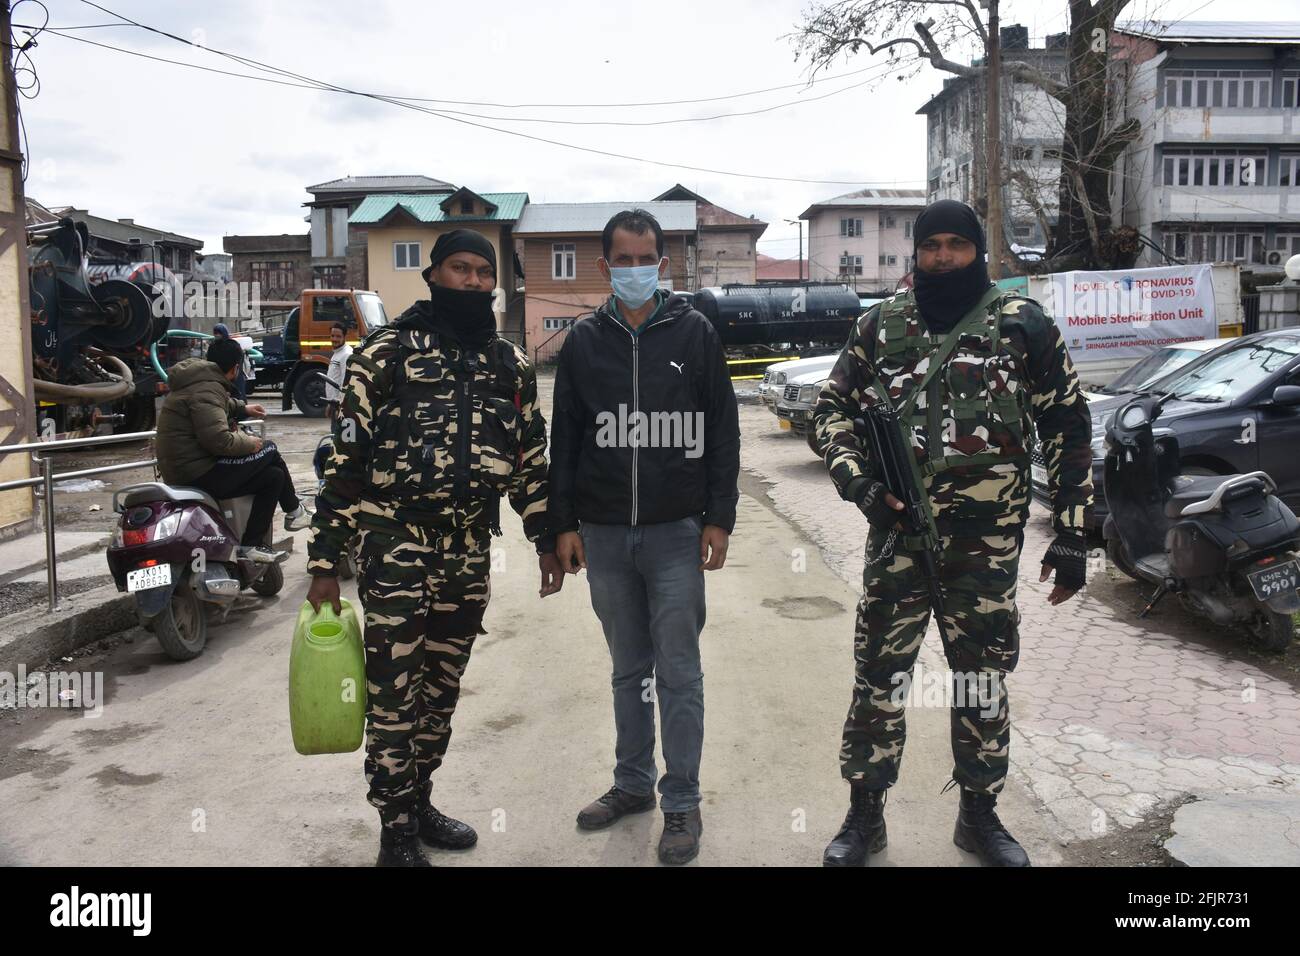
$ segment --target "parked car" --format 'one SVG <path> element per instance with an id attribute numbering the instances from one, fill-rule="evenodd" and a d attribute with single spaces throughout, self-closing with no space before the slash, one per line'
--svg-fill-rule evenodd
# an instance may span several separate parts
<path id="1" fill-rule="evenodd" d="M 1289 446 L 1300 445 L 1300 409 L 1289 403 L 1285 394 L 1275 398 L 1278 387 L 1300 385 L 1300 329 L 1278 329 L 1229 340 L 1199 358 L 1132 393 L 1091 402 L 1094 500 L 1093 530 L 1101 530 L 1108 514 L 1103 488 L 1105 421 L 1134 394 L 1172 395 L 1161 416 L 1161 427 L 1171 429 L 1179 439 L 1179 472 L 1190 475 L 1240 474 L 1262 469 L 1272 477 L 1284 502 L 1294 510 L 1300 507 L 1300 458 Z M 1030 454 L 1033 498 L 1050 507 L 1044 459 L 1038 446 Z"/>
<path id="2" fill-rule="evenodd" d="M 838 351 L 831 354 L 776 363 L 766 367 L 763 380 L 758 389 L 761 400 L 774 414 L 779 400 L 791 375 L 797 375 L 810 370 L 822 370 L 829 371 L 838 357 Z"/>
<path id="3" fill-rule="evenodd" d="M 814 454 L 821 456 L 820 448 L 817 443 L 813 426 L 813 413 L 820 393 L 829 377 L 829 367 L 807 369 L 788 378 L 781 397 L 778 401 L 775 410 L 781 427 L 803 437 Z"/>
<path id="4" fill-rule="evenodd" d="M 1159 348 L 1137 362 L 1105 385 L 1084 393 L 1090 401 L 1115 396 L 1130 394 L 1184 366 L 1204 354 L 1228 343 L 1232 340 L 1215 338 L 1184 342 Z"/>

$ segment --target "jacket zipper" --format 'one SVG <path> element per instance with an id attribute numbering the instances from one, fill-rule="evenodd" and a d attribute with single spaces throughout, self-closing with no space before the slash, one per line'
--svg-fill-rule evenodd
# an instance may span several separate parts
<path id="1" fill-rule="evenodd" d="M 628 334 L 632 344 L 633 372 L 633 414 L 639 413 L 639 337 L 629 329 L 621 322 L 615 319 L 613 323 Z M 630 526 L 637 526 L 639 499 L 638 491 L 639 443 L 632 446 L 632 504 Z M 674 320 L 677 316 L 669 316 L 654 322 L 655 326 L 666 324 Z"/>
<path id="2" fill-rule="evenodd" d="M 633 445 L 632 472 L 632 501 L 631 526 L 635 527 L 637 523 L 638 511 L 639 440 Z M 633 349 L 633 412 L 634 416 L 639 410 L 639 340 L 633 335 L 632 345 Z"/>

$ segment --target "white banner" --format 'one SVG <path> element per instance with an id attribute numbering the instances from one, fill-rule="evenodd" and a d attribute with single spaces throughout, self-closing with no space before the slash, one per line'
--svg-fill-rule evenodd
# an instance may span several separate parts
<path id="1" fill-rule="evenodd" d="M 1215 337 L 1218 333 L 1210 264 L 1117 271 L 1071 272 L 1051 275 L 1044 308 L 1055 320 L 1075 363 L 1141 357 L 1162 346 Z"/>

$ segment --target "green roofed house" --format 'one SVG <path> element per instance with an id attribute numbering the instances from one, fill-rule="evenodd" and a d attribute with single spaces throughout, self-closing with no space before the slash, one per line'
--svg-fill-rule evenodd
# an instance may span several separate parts
<path id="1" fill-rule="evenodd" d="M 366 232 L 368 287 L 380 295 L 389 314 L 394 316 L 429 293 L 420 272 L 428 265 L 430 252 L 439 235 L 461 227 L 482 233 L 495 247 L 498 264 L 498 287 L 506 293 L 500 297 L 504 311 L 498 312 L 498 328 L 522 334 L 523 300 L 515 293 L 522 285 L 522 272 L 515 258 L 513 231 L 529 199 L 526 192 L 476 192 L 464 186 L 447 193 L 420 194 L 392 193 L 367 195 L 348 217 L 349 234 Z"/>

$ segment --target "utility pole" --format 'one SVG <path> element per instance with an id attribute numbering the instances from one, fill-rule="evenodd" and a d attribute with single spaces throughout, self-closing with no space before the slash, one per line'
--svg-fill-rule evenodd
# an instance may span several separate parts
<path id="1" fill-rule="evenodd" d="M 1001 124 L 1000 89 L 1001 65 L 999 25 L 999 0 L 981 0 L 981 5 L 988 9 L 986 72 L 987 87 L 986 136 L 986 218 L 989 273 L 994 280 L 1001 278 L 1004 240 L 1003 222 L 1001 146 L 1000 142 Z"/>
<path id="2" fill-rule="evenodd" d="M 32 333 L 26 236 L 26 213 L 22 173 L 23 159 L 19 136 L 17 89 L 14 75 L 10 1 L 0 0 L 0 42 L 4 45 L 0 76 L 0 184 L 0 338 L 7 346 L 0 354 L 0 445 L 35 440 L 32 411 L 36 406 L 32 383 Z M 31 521 L 34 499 L 31 488 L 0 493 L 0 528 L 16 528 Z M 0 482 L 30 477 L 30 456 L 14 454 L 0 458 Z M 45 508 L 53 507 L 48 499 Z"/>
<path id="3" fill-rule="evenodd" d="M 803 220 L 784 220 L 789 224 L 796 224 L 799 229 L 799 251 L 798 255 L 799 273 L 799 280 L 802 284 L 804 280 L 803 269 L 803 233 L 802 224 Z"/>

